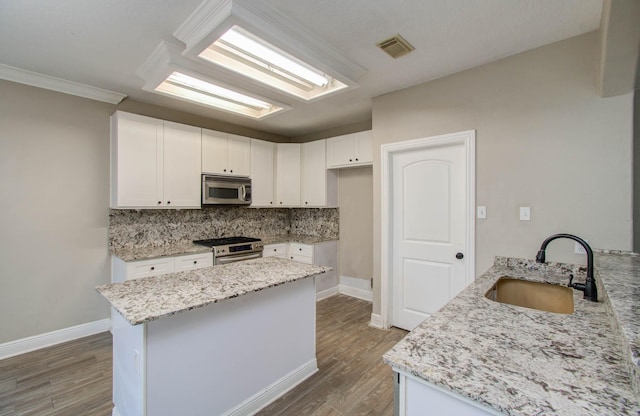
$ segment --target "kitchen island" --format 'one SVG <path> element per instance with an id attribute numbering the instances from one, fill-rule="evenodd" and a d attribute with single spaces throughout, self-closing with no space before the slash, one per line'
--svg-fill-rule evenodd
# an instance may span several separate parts
<path id="1" fill-rule="evenodd" d="M 427 319 L 384 356 L 384 361 L 398 373 L 398 410 L 400 415 L 427 415 L 431 414 L 476 415 L 498 414 L 521 415 L 638 415 L 637 366 L 637 350 L 638 328 L 635 311 L 639 300 L 637 277 L 640 271 L 640 258 L 633 255 L 599 253 L 596 257 L 596 279 L 600 296 L 600 302 L 585 301 L 582 292 L 573 291 L 574 312 L 570 314 L 550 313 L 496 302 L 484 296 L 502 276 L 567 286 L 569 273 L 573 273 L 578 281 L 584 281 L 584 267 L 560 264 L 540 264 L 532 260 L 497 257 L 493 266 L 439 311 Z M 624 282 L 628 283 L 617 298 L 610 289 Z M 615 266 L 625 264 L 627 269 Z"/>
<path id="2" fill-rule="evenodd" d="M 235 415 L 250 414 L 272 401 L 317 371 L 315 352 L 315 290 L 313 277 L 327 271 L 326 267 L 302 264 L 275 258 L 266 258 L 104 285 L 96 288 L 113 306 L 113 387 L 114 415 Z"/>

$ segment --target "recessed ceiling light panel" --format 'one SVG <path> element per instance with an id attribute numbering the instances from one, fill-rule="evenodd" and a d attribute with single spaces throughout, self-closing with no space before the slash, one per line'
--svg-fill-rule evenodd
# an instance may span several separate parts
<path id="1" fill-rule="evenodd" d="M 263 40 L 237 25 L 234 25 L 201 53 L 199 57 L 216 64 L 297 97 L 306 100 L 310 100 L 347 87 L 347 85 L 333 78 Z"/>
<path id="2" fill-rule="evenodd" d="M 258 2 L 247 0 L 212 0 L 203 2 L 185 22 L 173 33 L 186 47 L 182 53 L 185 57 L 197 60 L 235 80 L 230 82 L 249 82 L 259 88 L 266 87 L 280 93 L 284 93 L 302 101 L 310 101 L 326 97 L 358 86 L 356 81 L 367 71 L 290 17 L 269 6 L 268 2 Z"/>
<path id="3" fill-rule="evenodd" d="M 291 109 L 288 105 L 247 92 L 239 88 L 211 77 L 207 71 L 207 67 L 184 58 L 181 54 L 180 46 L 165 42 L 161 42 L 137 73 L 145 81 L 144 90 L 165 95 L 186 101 L 256 119 L 262 119 L 277 113 Z"/>
<path id="4" fill-rule="evenodd" d="M 275 104 L 247 95 L 238 92 L 223 86 L 191 76 L 181 72 L 174 71 L 162 82 L 155 89 L 154 91 L 192 102 L 258 119 L 275 113 L 284 109 Z"/>

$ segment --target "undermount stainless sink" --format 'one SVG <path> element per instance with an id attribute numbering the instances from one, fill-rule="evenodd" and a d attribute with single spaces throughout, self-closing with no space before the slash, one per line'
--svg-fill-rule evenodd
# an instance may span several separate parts
<path id="1" fill-rule="evenodd" d="M 542 283 L 510 278 L 508 277 L 503 277 L 498 279 L 485 295 L 488 299 L 498 302 L 543 311 L 564 314 L 570 314 L 574 313 L 573 292 L 572 288 L 546 283 Z"/>

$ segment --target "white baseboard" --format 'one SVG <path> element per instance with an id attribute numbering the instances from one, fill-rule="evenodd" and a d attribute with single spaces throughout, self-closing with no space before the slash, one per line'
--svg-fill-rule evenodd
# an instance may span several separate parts
<path id="1" fill-rule="evenodd" d="M 316 301 L 319 301 L 330 297 L 335 295 L 339 293 L 338 286 L 333 287 L 316 293 Z"/>
<path id="2" fill-rule="evenodd" d="M 383 325 L 382 317 L 381 315 L 372 313 L 370 322 L 369 326 L 379 329 L 386 329 Z"/>
<path id="3" fill-rule="evenodd" d="M 318 371 L 317 361 L 315 358 L 302 366 L 291 372 L 262 391 L 258 393 L 239 405 L 224 413 L 224 416 L 254 415 L 260 410 L 270 404 Z"/>
<path id="4" fill-rule="evenodd" d="M 111 320 L 108 318 L 42 334 L 0 344 L 0 359 L 3 359 L 61 343 L 106 331 L 110 329 Z"/>
<path id="5" fill-rule="evenodd" d="M 342 294 L 363 300 L 370 302 L 372 303 L 373 295 L 371 290 L 365 290 L 344 285 L 339 285 L 338 292 Z"/>
<path id="6" fill-rule="evenodd" d="M 370 279 L 355 278 L 347 276 L 340 276 L 339 281 L 339 286 L 338 291 L 342 294 L 353 297 L 370 302 L 372 302 L 373 296 L 372 290 L 370 286 Z"/>
<path id="7" fill-rule="evenodd" d="M 112 411 L 112 416 L 121 416 L 120 412 L 119 412 L 115 406 L 114 407 Z"/>

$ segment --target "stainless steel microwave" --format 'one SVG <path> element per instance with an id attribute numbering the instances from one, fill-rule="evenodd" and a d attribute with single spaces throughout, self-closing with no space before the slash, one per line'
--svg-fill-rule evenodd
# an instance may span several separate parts
<path id="1" fill-rule="evenodd" d="M 251 179 L 247 177 L 239 177 L 212 175 L 203 174 L 202 177 L 202 205 L 247 205 L 251 204 Z"/>

